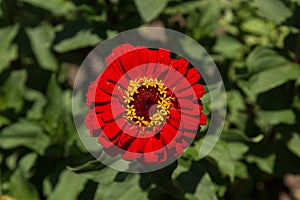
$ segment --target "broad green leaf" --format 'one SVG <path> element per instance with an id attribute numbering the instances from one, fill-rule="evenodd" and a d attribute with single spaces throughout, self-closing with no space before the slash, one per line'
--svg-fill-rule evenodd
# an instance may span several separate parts
<path id="1" fill-rule="evenodd" d="M 97 35 L 92 33 L 91 30 L 87 30 L 80 30 L 77 34 L 70 38 L 66 38 L 54 46 L 54 50 L 60 53 L 66 53 L 66 52 L 82 48 L 90 46 L 94 46 L 100 43 L 101 41 L 101 39 Z"/>
<path id="2" fill-rule="evenodd" d="M 83 172 L 78 172 L 80 175 L 81 176 L 89 179 L 102 184 L 108 184 L 114 181 L 115 178 L 118 173 L 118 171 L 108 167 L 106 167 L 100 170 L 94 170 Z M 89 170 L 87 169 L 82 169 L 85 170 Z"/>
<path id="3" fill-rule="evenodd" d="M 69 200 L 75 200 L 84 188 L 85 184 L 87 183 L 87 179 L 68 170 L 64 170 L 60 175 L 59 180 L 54 189 L 51 193 L 48 198 L 48 200 L 55 200 L 60 199 Z"/>
<path id="4" fill-rule="evenodd" d="M 239 41 L 235 38 L 228 35 L 222 35 L 224 36 L 219 36 L 217 39 L 217 41 L 213 48 L 215 52 L 219 53 L 223 55 L 227 58 L 231 58 L 234 59 L 238 58 L 242 56 L 245 50 L 245 48 L 240 41 Z"/>
<path id="5" fill-rule="evenodd" d="M 9 191 L 10 195 L 18 199 L 27 200 L 39 200 L 39 197 L 38 192 L 34 186 L 31 183 L 30 184 L 26 178 L 26 174 L 25 174 L 19 169 L 17 169 L 11 177 L 10 180 L 10 189 Z"/>
<path id="6" fill-rule="evenodd" d="M 236 161 L 235 164 L 235 176 L 241 179 L 245 179 L 249 178 L 249 174 L 247 170 L 247 165 L 245 163 L 238 161 Z"/>
<path id="7" fill-rule="evenodd" d="M 174 183 L 172 179 L 172 175 L 174 171 L 177 167 L 177 162 L 173 162 L 173 163 L 159 170 L 151 172 L 150 175 L 151 182 L 152 182 L 158 186 L 161 190 L 174 197 L 180 199 L 184 199 L 184 194 Z"/>
<path id="8" fill-rule="evenodd" d="M 275 164 L 276 158 L 275 154 L 273 154 L 267 157 L 259 157 L 254 155 L 250 155 L 246 157 L 247 162 L 251 163 L 255 163 L 256 164 L 258 168 L 267 173 L 271 174 L 273 173 Z"/>
<path id="9" fill-rule="evenodd" d="M 10 121 L 7 117 L 0 115 L 0 128 L 3 126 L 7 125 L 11 122 Z"/>
<path id="10" fill-rule="evenodd" d="M 81 175 L 82 176 L 92 180 L 99 183 L 104 184 L 112 183 L 118 173 L 118 171 L 111 168 L 107 167 L 97 160 L 91 160 L 93 161 L 89 161 L 84 164 L 80 166 L 74 167 L 68 167 L 68 169 L 72 171 Z"/>
<path id="11" fill-rule="evenodd" d="M 246 65 L 248 66 L 250 73 L 255 73 L 263 71 L 269 69 L 277 67 L 282 66 L 289 63 L 289 61 L 285 58 L 273 50 L 267 47 L 261 46 L 256 48 L 249 54 L 249 55 L 246 60 Z"/>
<path id="12" fill-rule="evenodd" d="M 17 198 L 17 199 L 28 200 L 38 200 L 39 196 L 37 191 L 34 187 L 28 180 L 31 176 L 31 175 L 30 171 L 34 164 L 37 158 L 37 155 L 33 153 L 30 153 L 26 155 L 19 161 L 19 166 L 15 171 L 11 177 L 10 180 L 10 195 Z"/>
<path id="13" fill-rule="evenodd" d="M 249 148 L 246 144 L 239 142 L 229 142 L 231 143 L 227 143 L 231 156 L 233 160 L 237 160 L 242 159 L 243 155 L 249 150 Z"/>
<path id="14" fill-rule="evenodd" d="M 46 104 L 46 100 L 43 94 L 38 91 L 34 90 L 27 89 L 25 95 L 24 93 L 24 98 L 29 101 L 34 102 L 32 106 L 28 112 L 27 113 L 27 118 L 30 119 L 39 119 L 43 117 L 43 110 Z"/>
<path id="15" fill-rule="evenodd" d="M 0 28 L 0 62 L 0 73 L 1 75 L 2 71 L 9 67 L 10 63 L 16 59 L 18 54 L 17 51 L 17 45 L 12 43 L 12 42 L 16 35 L 18 31 L 19 27 L 16 25 L 12 26 L 8 26 L 3 28 Z"/>
<path id="16" fill-rule="evenodd" d="M 82 173 L 96 170 L 100 170 L 106 167 L 106 166 L 99 161 L 97 160 L 92 160 L 80 166 L 74 167 L 66 167 L 70 170 L 77 173 Z"/>
<path id="17" fill-rule="evenodd" d="M 22 121 L 15 123 L 3 129 L 0 133 L 0 147 L 4 149 L 12 149 L 20 146 L 24 146 L 29 148 L 41 155 L 43 155 L 43 154 L 45 150 L 48 146 L 50 141 L 49 137 L 44 133 L 41 127 L 36 124 L 32 122 L 26 121 Z"/>
<path id="18" fill-rule="evenodd" d="M 171 15 L 178 14 L 176 13 L 184 14 L 188 14 L 193 12 L 197 9 L 201 8 L 207 2 L 203 1 L 188 1 L 186 2 L 181 2 L 177 5 L 173 6 L 170 6 L 166 7 L 164 13 Z"/>
<path id="19" fill-rule="evenodd" d="M 287 145 L 290 151 L 292 152 L 299 157 L 300 157 L 300 137 L 298 133 L 293 133 L 292 138 L 288 141 Z"/>
<path id="20" fill-rule="evenodd" d="M 259 14 L 263 16 L 269 20 L 273 21 L 277 24 L 279 24 L 283 22 L 289 17 L 293 14 L 292 12 L 282 1 L 278 0 L 255 0 L 256 4 L 257 3 Z"/>
<path id="21" fill-rule="evenodd" d="M 226 143 L 224 142 L 219 140 L 216 144 L 212 150 L 208 155 L 209 157 L 213 158 L 216 162 L 218 166 L 220 171 L 224 174 L 228 175 L 230 178 L 232 182 L 234 178 L 235 169 L 234 166 L 234 162 L 231 156 L 231 153 L 229 149 L 231 147 Z"/>
<path id="22" fill-rule="evenodd" d="M 159 0 L 161 1 L 153 0 L 134 0 L 134 2 L 137 8 L 140 15 L 145 22 L 149 22 L 158 16 L 163 10 L 167 4 L 168 2 L 168 0 Z"/>
<path id="23" fill-rule="evenodd" d="M 59 16 L 63 16 L 68 14 L 76 9 L 75 5 L 70 1 L 66 0 L 53 0 L 49 1 L 31 0 L 21 0 L 23 1 L 33 5 L 40 8 L 47 10 L 55 15 Z"/>
<path id="24" fill-rule="evenodd" d="M 5 163 L 9 170 L 14 171 L 16 169 L 19 157 L 20 157 L 20 153 L 16 151 L 6 157 L 5 162 Z"/>
<path id="25" fill-rule="evenodd" d="M 30 178 L 32 174 L 30 171 L 34 165 L 36 161 L 38 156 L 36 156 L 38 155 L 34 153 L 31 153 L 27 154 L 23 157 L 22 158 L 19 162 L 19 168 L 22 172 L 23 173 L 25 178 Z"/>
<path id="26" fill-rule="evenodd" d="M 137 174 L 129 174 L 124 181 L 125 182 L 113 182 L 109 184 L 103 184 L 98 186 L 94 199 L 96 200 L 101 199 L 105 199 L 124 200 L 136 200 L 147 199 L 148 194 L 144 191 L 143 191 L 139 185 L 139 175 Z"/>
<path id="27" fill-rule="evenodd" d="M 198 185 L 194 194 L 192 195 L 189 194 L 185 196 L 189 200 L 215 200 L 219 199 L 217 198 L 215 186 L 210 177 L 208 173 L 205 173 L 201 179 L 201 180 Z"/>
<path id="28" fill-rule="evenodd" d="M 263 111 L 261 110 L 256 113 L 258 118 L 257 119 L 257 123 L 266 123 L 270 125 L 285 124 L 289 124 L 291 125 L 295 123 L 295 119 L 296 119 L 295 113 L 291 110 L 287 110 L 271 111 Z"/>
<path id="29" fill-rule="evenodd" d="M 234 124 L 241 130 L 245 130 L 246 128 L 246 123 L 248 119 L 248 115 L 245 113 L 246 107 L 244 100 L 244 98 L 237 90 L 233 90 L 228 92 L 227 91 L 226 98 L 227 96 L 228 107 L 230 112 L 228 114 L 228 118 L 230 122 Z"/>
<path id="30" fill-rule="evenodd" d="M 57 61 L 51 50 L 51 48 L 52 42 L 55 36 L 55 34 L 54 30 L 52 26 L 48 24 L 43 24 L 39 26 L 34 28 L 27 28 L 26 31 L 30 40 L 32 49 L 41 68 L 52 71 L 54 71 L 57 69 L 58 65 Z M 38 1 L 41 2 L 53 2 L 51 1 Z"/>
<path id="31" fill-rule="evenodd" d="M 290 64 L 281 66 L 263 71 L 252 76 L 248 82 L 248 86 L 249 90 L 250 91 L 255 95 L 259 94 L 266 91 L 274 88 L 284 83 L 289 80 L 293 80 L 299 77 L 300 75 L 300 66 L 296 64 Z"/>
<path id="32" fill-rule="evenodd" d="M 5 108 L 11 108 L 15 109 L 16 112 L 19 112 L 21 109 L 24 103 L 23 99 L 22 98 L 23 95 L 25 90 L 25 83 L 27 79 L 27 74 L 25 70 L 16 70 L 18 71 L 13 71 L 10 75 L 8 79 L 3 86 L 3 91 L 5 95 Z"/>
<path id="33" fill-rule="evenodd" d="M 259 18 L 253 18 L 249 20 L 245 20 L 241 25 L 241 28 L 245 31 L 252 34 L 259 35 L 266 35 L 266 36 L 270 35 L 271 30 L 272 30 L 268 22 L 265 21 Z"/>

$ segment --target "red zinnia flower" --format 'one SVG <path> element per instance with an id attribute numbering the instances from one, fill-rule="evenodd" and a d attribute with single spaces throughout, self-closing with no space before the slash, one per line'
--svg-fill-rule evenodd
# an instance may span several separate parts
<path id="1" fill-rule="evenodd" d="M 124 44 L 112 50 L 112 54 L 106 58 L 106 62 L 107 68 L 95 81 L 90 84 L 87 95 L 86 103 L 90 108 L 85 120 L 86 127 L 90 130 L 91 136 L 98 137 L 98 141 L 103 147 L 105 152 L 112 156 L 121 154 L 123 159 L 128 160 L 133 160 L 137 159 L 143 163 L 159 163 L 164 162 L 171 157 L 176 157 L 182 154 L 184 149 L 189 145 L 189 141 L 193 140 L 200 125 L 206 124 L 206 117 L 202 112 L 202 104 L 200 100 L 204 93 L 204 86 L 199 83 L 200 75 L 196 69 L 189 66 L 189 62 L 182 58 L 177 60 L 170 57 L 170 52 L 164 49 L 153 50 L 142 47 L 135 47 L 129 44 Z"/>

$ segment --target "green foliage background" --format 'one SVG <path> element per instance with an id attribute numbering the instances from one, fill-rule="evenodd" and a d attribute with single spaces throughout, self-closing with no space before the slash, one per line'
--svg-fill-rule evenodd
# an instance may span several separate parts
<path id="1" fill-rule="evenodd" d="M 118 0 L 0 0 L 0 191 L 0 195 L 8 195 L 20 200 L 57 199 L 71 200 L 78 199 L 88 200 L 125 199 L 192 199 L 210 200 L 221 199 L 277 199 L 278 195 L 283 192 L 293 195 L 283 181 L 286 174 L 300 174 L 300 31 L 300 0 L 201 0 L 197 1 L 171 0 L 136 0 L 132 1 Z M 227 89 L 228 113 L 221 138 L 210 154 L 205 158 L 199 160 L 198 153 L 202 140 L 200 136 L 177 162 L 160 171 L 147 174 L 133 174 L 121 173 L 101 165 L 95 161 L 82 145 L 77 135 L 73 122 L 71 108 L 71 100 L 72 86 L 77 68 L 92 48 L 102 41 L 119 32 L 137 27 L 154 25 L 170 28 L 191 36 L 206 48 L 218 66 Z"/>

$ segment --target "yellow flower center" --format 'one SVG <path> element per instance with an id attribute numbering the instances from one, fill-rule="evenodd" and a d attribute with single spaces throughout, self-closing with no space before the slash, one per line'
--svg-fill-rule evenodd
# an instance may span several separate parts
<path id="1" fill-rule="evenodd" d="M 130 121 L 136 124 L 141 127 L 150 127 L 154 126 L 161 125 L 168 116 L 169 115 L 171 106 L 174 99 L 167 94 L 168 89 L 161 80 L 157 80 L 156 78 L 150 78 L 144 77 L 130 81 L 127 89 L 124 95 L 124 102 L 126 106 L 126 112 L 125 117 Z"/>

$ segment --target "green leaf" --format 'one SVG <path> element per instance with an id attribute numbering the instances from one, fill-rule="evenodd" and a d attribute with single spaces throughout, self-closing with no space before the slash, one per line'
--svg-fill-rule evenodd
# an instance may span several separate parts
<path id="1" fill-rule="evenodd" d="M 213 48 L 215 52 L 219 53 L 223 55 L 227 58 L 235 59 L 242 56 L 245 50 L 245 47 L 236 39 L 235 38 L 228 35 L 222 35 L 217 38 L 217 41 Z"/>
<path id="2" fill-rule="evenodd" d="M 27 89 L 25 95 L 24 93 L 24 98 L 29 101 L 33 102 L 33 104 L 29 111 L 27 113 L 27 119 L 41 119 L 43 116 L 43 110 L 46 104 L 46 100 L 43 94 L 38 91 L 34 90 Z"/>
<path id="3" fill-rule="evenodd" d="M 285 124 L 289 124 L 291 125 L 295 123 L 296 118 L 295 114 L 292 110 L 288 110 L 270 111 L 263 111 L 261 110 L 256 113 L 258 118 L 256 120 L 258 124 L 265 123 L 269 124 L 270 125 Z"/>
<path id="4" fill-rule="evenodd" d="M 34 186 L 27 180 L 30 176 L 30 170 L 34 164 L 37 158 L 37 154 L 31 153 L 25 156 L 21 159 L 19 163 L 19 167 L 12 175 L 10 179 L 10 188 L 9 192 L 11 196 L 18 198 L 16 199 L 29 200 L 39 200 L 39 197 L 38 192 Z"/>
<path id="5" fill-rule="evenodd" d="M 300 66 L 296 64 L 292 64 L 285 65 L 278 67 L 266 70 L 252 76 L 248 82 L 248 87 L 251 92 L 255 95 L 256 95 L 274 88 L 280 85 L 281 85 L 289 80 L 293 80 L 298 78 L 300 75 Z"/>
<path id="6" fill-rule="evenodd" d="M 103 184 L 98 186 L 95 196 L 94 200 L 103 199 L 126 200 L 136 200 L 147 199 L 147 193 L 140 188 L 139 183 L 139 175 L 137 174 L 129 174 L 124 181 L 125 182 L 113 182 L 109 184 Z"/>
<path id="7" fill-rule="evenodd" d="M 168 0 L 159 0 L 161 1 L 153 0 L 134 0 L 134 2 L 137 8 L 140 15 L 145 22 L 149 22 L 158 16 L 163 10 L 166 6 L 168 2 Z"/>
<path id="8" fill-rule="evenodd" d="M 51 48 L 52 42 L 55 36 L 55 34 L 54 30 L 52 26 L 48 24 L 43 24 L 39 26 L 34 28 L 27 28 L 26 31 L 30 40 L 32 49 L 41 68 L 52 71 L 54 71 L 57 69 L 58 65 L 57 61 L 51 50 Z M 50 2 L 52 1 L 48 1 L 46 2 Z M 42 1 L 45 2 L 47 1 Z"/>
<path id="9" fill-rule="evenodd" d="M 75 5 L 70 1 L 64 0 L 53 0 L 49 1 L 31 0 L 21 0 L 35 6 L 49 11 L 55 15 L 59 16 L 63 16 L 68 14 L 76 9 Z"/>
<path id="10" fill-rule="evenodd" d="M 227 143 L 227 144 L 229 148 L 230 153 L 233 160 L 237 160 L 242 159 L 243 155 L 249 150 L 249 148 L 246 144 L 238 142 L 229 142 L 231 143 Z"/>
<path id="11" fill-rule="evenodd" d="M 271 174 L 273 173 L 275 164 L 276 158 L 275 154 L 273 154 L 267 157 L 259 157 L 254 155 L 250 155 L 246 157 L 247 162 L 251 163 L 255 163 L 258 167 L 258 168 L 267 173 Z"/>
<path id="12" fill-rule="evenodd" d="M 92 171 L 96 170 L 100 170 L 106 167 L 106 166 L 99 161 L 97 160 L 92 160 L 90 161 L 89 161 L 80 166 L 74 167 L 66 167 L 70 170 L 77 173 L 83 173 Z"/>
<path id="13" fill-rule="evenodd" d="M 31 153 L 27 154 L 23 157 L 22 158 L 19 162 L 19 168 L 22 172 L 23 173 L 25 178 L 30 178 L 32 174 L 31 175 L 30 171 L 34 165 L 36 161 L 38 156 L 37 155 L 36 153 Z"/>
<path id="14" fill-rule="evenodd" d="M 10 121 L 7 117 L 0 115 L 0 128 L 4 126 L 9 124 L 10 122 Z"/>
<path id="15" fill-rule="evenodd" d="M 216 143 L 216 144 L 212 150 L 208 155 L 209 157 L 213 158 L 216 162 L 218 166 L 220 171 L 224 174 L 228 175 L 232 182 L 234 179 L 234 172 L 235 174 L 234 162 L 231 156 L 231 153 L 229 149 L 231 147 L 226 143 L 220 140 Z"/>
<path id="16" fill-rule="evenodd" d="M 259 35 L 263 35 L 268 36 L 272 30 L 267 22 L 259 18 L 253 18 L 249 20 L 245 20 L 241 25 L 241 28 L 245 31 L 252 34 Z"/>
<path id="17" fill-rule="evenodd" d="M 298 133 L 293 133 L 293 134 L 290 140 L 288 141 L 287 146 L 291 152 L 292 152 L 299 157 L 300 157 L 300 137 Z"/>
<path id="18" fill-rule="evenodd" d="M 249 178 L 249 174 L 247 170 L 247 165 L 245 163 L 238 161 L 236 161 L 235 164 L 235 176 L 241 179 L 245 179 Z"/>
<path id="19" fill-rule="evenodd" d="M 156 171 L 151 172 L 150 174 L 151 176 L 150 177 L 152 182 L 159 186 L 160 189 L 170 195 L 178 199 L 184 199 L 184 194 L 174 183 L 172 179 L 172 175 L 174 171 L 177 167 L 177 162 L 174 162 L 166 167 Z"/>
<path id="20" fill-rule="evenodd" d="M 287 7 L 285 5 L 282 1 L 278 0 L 255 0 L 259 9 L 259 14 L 263 16 L 269 20 L 273 21 L 277 24 L 279 24 L 283 22 L 289 17 L 293 14 L 291 10 Z"/>
<path id="21" fill-rule="evenodd" d="M 92 33 L 91 30 L 87 30 L 89 29 L 85 30 L 81 30 L 75 35 L 73 37 L 64 39 L 54 46 L 54 50 L 60 53 L 65 53 L 74 50 L 90 46 L 94 46 L 100 43 L 101 41 L 101 39 L 97 35 Z"/>
<path id="22" fill-rule="evenodd" d="M 34 123 L 27 121 L 22 121 L 15 123 L 3 129 L 0 134 L 0 147 L 4 149 L 12 149 L 20 146 L 24 146 L 29 148 L 41 155 L 43 155 L 45 150 L 48 146 L 50 141 L 49 137 L 44 133 L 41 127 Z"/>
<path id="23" fill-rule="evenodd" d="M 215 186 L 210 177 L 208 173 L 205 173 L 202 178 L 198 185 L 194 194 L 192 195 L 189 194 L 185 196 L 188 200 L 192 200 L 196 199 L 201 200 L 218 200 L 216 193 L 216 191 Z"/>
<path id="24" fill-rule="evenodd" d="M 87 183 L 87 179 L 72 172 L 68 170 L 64 170 L 60 175 L 59 180 L 53 191 L 51 193 L 48 198 L 48 200 L 58 200 L 56 199 L 72 200 L 77 199 L 78 196 L 84 188 L 85 184 Z"/>
<path id="25" fill-rule="evenodd" d="M 5 108 L 11 108 L 15 109 L 16 112 L 20 112 L 24 102 L 22 98 L 23 95 L 25 90 L 25 83 L 27 79 L 27 74 L 25 70 L 20 70 L 16 71 L 13 71 L 3 86 L 3 91 L 5 95 Z"/>
<path id="26" fill-rule="evenodd" d="M 16 25 L 12 26 L 8 26 L 0 29 L 0 62 L 0 73 L 1 75 L 2 71 L 9 67 L 10 63 L 16 59 L 18 54 L 17 50 L 17 46 L 16 44 L 12 44 L 12 42 L 16 35 L 18 31 L 19 27 Z"/>
<path id="27" fill-rule="evenodd" d="M 249 70 L 251 73 L 255 73 L 263 71 L 269 69 L 277 67 L 282 66 L 289 63 L 289 61 L 284 57 L 280 55 L 276 52 L 268 47 L 261 46 L 256 48 L 249 54 L 249 55 L 246 60 L 246 65 L 248 66 Z"/>

